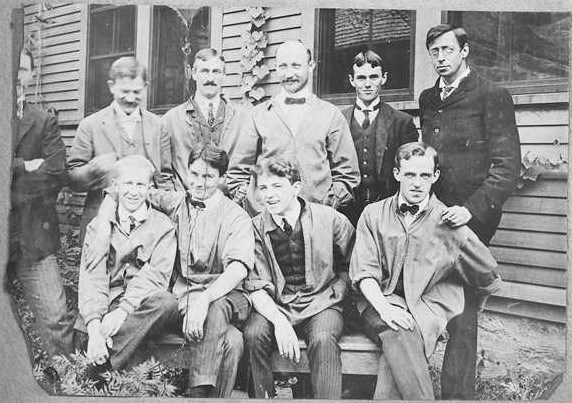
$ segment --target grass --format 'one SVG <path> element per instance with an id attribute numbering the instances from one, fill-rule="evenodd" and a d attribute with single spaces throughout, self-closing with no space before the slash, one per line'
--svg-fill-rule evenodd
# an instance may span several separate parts
<path id="1" fill-rule="evenodd" d="M 41 340 L 36 328 L 33 316 L 25 301 L 25 297 L 17 280 L 12 279 L 10 283 L 15 308 L 28 343 L 34 367 L 34 374 L 39 383 L 48 393 L 57 394 L 75 391 L 78 394 L 119 395 L 128 395 L 130 390 L 139 395 L 139 389 L 132 386 L 142 384 L 137 372 L 108 374 L 109 380 L 113 382 L 115 389 L 98 392 L 90 388 L 90 381 L 82 378 L 82 355 L 74 355 L 65 363 L 60 356 L 55 361 L 48 358 L 42 346 Z M 546 397 L 547 392 L 557 386 L 560 377 L 534 373 L 519 367 L 503 376 L 491 377 L 482 376 L 481 366 L 477 367 L 475 399 L 480 400 L 532 400 Z M 66 292 L 68 307 L 77 313 L 77 280 L 81 249 L 78 244 L 78 231 L 71 231 L 61 237 L 62 246 L 58 256 L 64 288 Z M 146 366 L 140 367 L 139 372 L 148 369 L 150 374 L 157 374 L 157 368 L 161 368 L 156 380 L 167 384 L 165 391 L 166 395 L 181 396 L 185 390 L 187 377 L 184 370 L 170 370 L 164 368 L 155 362 L 146 362 Z M 363 399 L 368 398 L 365 393 L 372 393 L 374 385 L 372 378 L 352 376 L 347 382 L 350 386 L 345 394 L 345 398 Z M 440 399 L 440 368 L 431 364 L 430 369 L 436 399 Z M 290 389 L 290 378 L 287 377 L 276 382 L 280 395 L 289 396 L 284 391 Z M 87 385 L 82 389 L 74 389 L 77 384 Z M 78 374 L 78 378 L 72 378 L 71 373 Z"/>

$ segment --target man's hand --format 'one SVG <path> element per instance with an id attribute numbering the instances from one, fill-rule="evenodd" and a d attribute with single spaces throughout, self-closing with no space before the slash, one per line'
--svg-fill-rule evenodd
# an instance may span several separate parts
<path id="1" fill-rule="evenodd" d="M 442 213 L 442 221 L 447 224 L 451 227 L 454 228 L 467 224 L 471 219 L 472 215 L 466 207 L 462 206 L 455 205 L 448 208 Z"/>
<path id="2" fill-rule="evenodd" d="M 117 159 L 117 154 L 113 153 L 108 153 L 97 156 L 90 160 L 89 164 L 92 169 L 97 173 L 102 174 L 107 174 L 110 170 Z"/>
<path id="3" fill-rule="evenodd" d="M 411 314 L 402 308 L 388 303 L 384 303 L 382 307 L 378 311 L 381 319 L 392 329 L 398 331 L 398 326 L 406 330 L 412 330 L 415 326 L 415 321 Z"/>
<path id="4" fill-rule="evenodd" d="M 31 172 L 36 170 L 41 166 L 44 161 L 44 159 L 38 158 L 40 159 L 36 159 L 25 161 L 24 162 L 25 169 L 27 172 Z"/>
<path id="5" fill-rule="evenodd" d="M 246 186 L 241 185 L 235 189 L 233 193 L 233 201 L 240 205 L 243 202 L 247 195 L 247 190 Z"/>
<path id="6" fill-rule="evenodd" d="M 99 319 L 90 321 L 87 327 L 88 332 L 88 336 L 87 357 L 90 363 L 99 365 L 103 365 L 109 357 L 108 346 L 111 347 L 107 337 L 102 333 L 102 328 Z"/>
<path id="7" fill-rule="evenodd" d="M 285 316 L 280 313 L 274 322 L 273 321 L 275 336 L 279 352 L 282 357 L 286 358 L 298 363 L 300 359 L 300 350 L 297 336 L 292 326 Z"/>
<path id="8" fill-rule="evenodd" d="M 208 311 L 210 303 L 209 295 L 207 291 L 203 291 L 197 298 L 193 300 L 192 306 L 190 306 L 184 318 L 182 332 L 192 340 L 197 342 L 202 340 L 204 333 L 203 327 Z"/>
<path id="9" fill-rule="evenodd" d="M 118 307 L 104 316 L 101 323 L 101 333 L 107 338 L 111 338 L 116 335 L 119 330 L 127 317 L 127 312 L 124 310 L 119 308 Z"/>

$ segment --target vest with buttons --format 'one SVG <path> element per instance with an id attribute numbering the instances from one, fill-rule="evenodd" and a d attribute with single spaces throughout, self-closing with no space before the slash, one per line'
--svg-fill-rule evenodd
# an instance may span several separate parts
<path id="1" fill-rule="evenodd" d="M 300 220 L 298 220 L 289 237 L 285 231 L 278 227 L 273 231 L 269 232 L 269 235 L 276 260 L 285 280 L 284 294 L 294 294 L 306 285 L 305 274 L 305 258 L 303 233 Z"/>
<path id="2" fill-rule="evenodd" d="M 360 188 L 367 189 L 376 188 L 378 181 L 378 172 L 375 149 L 376 145 L 376 134 L 380 113 L 378 113 L 368 128 L 364 129 L 360 126 L 355 118 L 352 118 L 350 128 L 354 142 L 358 159 L 361 176 L 361 183 Z"/>

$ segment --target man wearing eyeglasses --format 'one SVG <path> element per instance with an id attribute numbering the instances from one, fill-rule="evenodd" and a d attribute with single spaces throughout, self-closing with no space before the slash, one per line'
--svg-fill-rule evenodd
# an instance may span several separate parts
<path id="1" fill-rule="evenodd" d="M 417 141 L 419 136 L 411 116 L 403 112 L 394 109 L 384 102 L 380 94 L 383 85 L 387 82 L 388 74 L 384 61 L 381 56 L 370 50 L 359 52 L 354 58 L 349 76 L 350 84 L 356 89 L 356 100 L 355 104 L 344 109 L 342 113 L 348 122 L 358 157 L 361 180 L 360 186 L 355 190 L 355 201 L 345 212 L 355 226 L 359 217 L 365 206 L 371 203 L 393 195 L 397 191 L 398 185 L 392 173 L 392 167 L 396 149 L 402 144 Z"/>
<path id="2" fill-rule="evenodd" d="M 434 86 L 422 92 L 419 98 L 422 140 L 436 149 L 441 166 L 441 177 L 434 189 L 437 196 L 447 207 L 442 216 L 443 221 L 452 227 L 467 225 L 474 231 L 482 242 L 488 245 L 498 226 L 502 212 L 502 205 L 514 190 L 521 160 L 519 137 L 515 119 L 514 104 L 507 90 L 496 85 L 481 76 L 468 65 L 469 45 L 468 35 L 463 28 L 442 24 L 432 28 L 427 32 L 426 43 L 433 66 L 439 77 Z M 477 329 L 477 298 L 473 289 L 465 287 L 465 311 L 450 322 L 448 328 L 450 336 L 445 354 L 441 379 L 442 397 L 446 399 L 474 399 Z"/>

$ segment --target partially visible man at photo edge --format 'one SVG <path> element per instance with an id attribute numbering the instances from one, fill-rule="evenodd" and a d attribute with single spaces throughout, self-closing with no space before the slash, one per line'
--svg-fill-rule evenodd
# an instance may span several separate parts
<path id="1" fill-rule="evenodd" d="M 467 63 L 469 52 L 469 38 L 464 28 L 441 24 L 430 29 L 427 34 L 426 43 L 433 67 L 439 76 L 434 86 L 422 92 L 419 99 L 422 140 L 436 149 L 441 166 L 441 176 L 435 187 L 436 196 L 449 208 L 443 213 L 443 221 L 454 227 L 468 225 L 485 245 L 489 244 L 500 222 L 503 204 L 514 190 L 521 163 L 520 145 L 513 102 L 507 90 L 492 83 L 475 72 Z M 465 309 L 463 313 L 450 321 L 448 327 L 450 337 L 446 349 L 441 377 L 442 398 L 447 399 L 474 399 L 475 372 L 477 353 L 477 298 L 474 289 L 465 287 Z"/>

